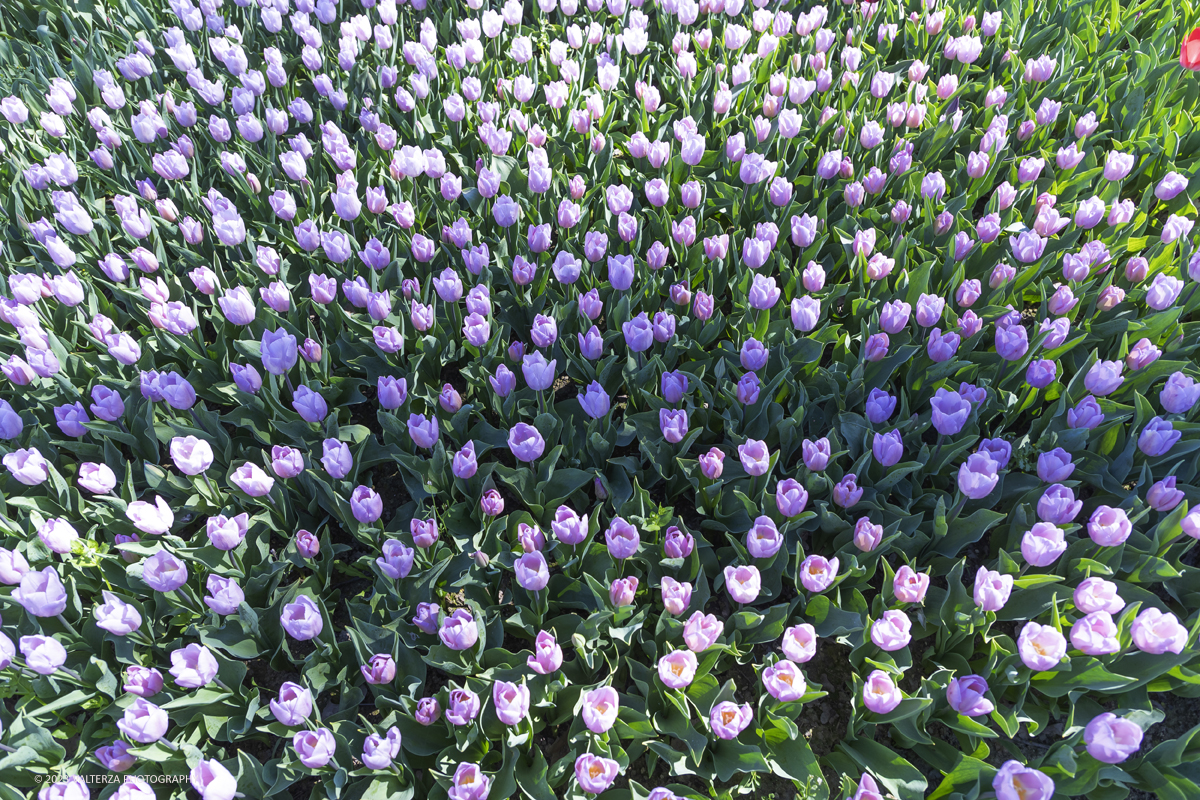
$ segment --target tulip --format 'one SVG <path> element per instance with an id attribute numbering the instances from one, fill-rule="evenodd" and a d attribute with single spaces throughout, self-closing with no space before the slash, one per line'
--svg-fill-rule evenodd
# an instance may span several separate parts
<path id="1" fill-rule="evenodd" d="M 299 595 L 295 600 L 284 605 L 280 621 L 284 629 L 291 637 L 300 641 L 311 640 L 320 634 L 324 625 L 322 612 L 315 602 L 306 595 Z"/>
<path id="2" fill-rule="evenodd" d="M 881 670 L 877 669 L 871 672 L 864 683 L 863 696 L 863 702 L 867 709 L 877 714 L 886 714 L 894 710 L 900 703 L 903 698 L 903 694 L 889 675 Z"/>
<path id="3" fill-rule="evenodd" d="M 464 609 L 458 609 L 445 618 L 438 632 L 439 638 L 444 645 L 454 650 L 464 650 L 474 647 L 479 637 L 477 623 L 470 613 Z"/>
<path id="4" fill-rule="evenodd" d="M 586 753 L 577 757 L 574 768 L 576 778 L 582 790 L 589 794 L 600 794 L 609 788 L 615 779 L 620 769 L 619 765 L 615 760 Z"/>
<path id="5" fill-rule="evenodd" d="M 1074 623 L 1070 633 L 1071 644 L 1086 655 L 1096 656 L 1117 653 L 1121 647 L 1117 637 L 1118 629 L 1111 615 L 1106 611 L 1097 611 L 1088 614 Z"/>
<path id="6" fill-rule="evenodd" d="M 1054 792 L 1054 782 L 1050 777 L 1038 770 L 1024 765 L 1015 760 L 1009 760 L 1003 764 L 992 781 L 992 786 L 996 794 L 997 800 L 1050 800 Z"/>
<path id="7" fill-rule="evenodd" d="M 1169 652 L 1176 654 L 1180 654 L 1188 639 L 1188 632 L 1173 613 L 1165 613 L 1153 607 L 1149 607 L 1142 610 L 1134 620 L 1131 631 L 1134 644 L 1144 652 L 1159 655 Z"/>
<path id="8" fill-rule="evenodd" d="M 884 612 L 883 616 L 872 625 L 870 635 L 871 641 L 883 650 L 890 652 L 906 647 L 911 639 L 911 621 L 904 612 L 897 610 L 889 610 Z"/>
<path id="9" fill-rule="evenodd" d="M 994 708 L 994 704 L 984 696 L 988 689 L 987 680 L 977 675 L 953 678 L 948 685 L 946 693 L 948 703 L 950 707 L 960 714 L 969 717 L 984 716 L 990 714 Z"/>
<path id="10" fill-rule="evenodd" d="M 1123 762 L 1139 750 L 1143 739 L 1143 732 L 1140 726 L 1130 720 L 1119 717 L 1110 712 L 1105 712 L 1093 718 L 1086 726 L 1084 732 L 1084 739 L 1087 751 L 1091 756 L 1102 763 L 1115 764 Z"/>

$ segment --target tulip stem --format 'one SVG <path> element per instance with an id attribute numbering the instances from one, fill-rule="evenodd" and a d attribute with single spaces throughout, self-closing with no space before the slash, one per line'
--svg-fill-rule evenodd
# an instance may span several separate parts
<path id="1" fill-rule="evenodd" d="M 9 753 L 13 753 L 17 752 L 16 749 L 6 745 L 0 744 L 0 751 Z"/>
<path id="2" fill-rule="evenodd" d="M 168 740 L 164 737 L 160 737 L 156 742 L 162 744 L 172 751 L 178 751 L 178 746 Z"/>
<path id="3" fill-rule="evenodd" d="M 211 434 L 211 433 L 204 424 L 199 418 L 195 411 L 194 406 L 189 412 L 193 420 L 199 428 L 207 434 Z"/>
<path id="4" fill-rule="evenodd" d="M 133 631 L 128 635 L 131 639 L 145 646 L 153 648 L 155 646 L 154 642 L 139 631 Z"/>
<path id="5" fill-rule="evenodd" d="M 223 690 L 232 694 L 236 694 L 233 690 L 228 687 L 220 678 L 214 677 L 213 682 L 219 687 Z"/>
<path id="6" fill-rule="evenodd" d="M 945 435 L 940 433 L 939 433 L 934 452 L 933 453 L 930 459 L 930 464 L 935 463 L 939 454 L 944 441 Z"/>
<path id="7" fill-rule="evenodd" d="M 56 617 L 67 630 L 70 633 L 77 638 L 81 638 L 79 634 L 76 630 L 65 618 L 60 612 Z"/>
<path id="8" fill-rule="evenodd" d="M 965 495 L 960 497 L 960 498 L 956 504 L 947 516 L 947 523 L 951 522 L 955 520 L 961 511 L 965 504 L 967 498 Z"/>

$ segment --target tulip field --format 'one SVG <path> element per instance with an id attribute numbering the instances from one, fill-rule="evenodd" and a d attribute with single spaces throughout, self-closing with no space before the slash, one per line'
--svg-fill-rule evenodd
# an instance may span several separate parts
<path id="1" fill-rule="evenodd" d="M 381 800 L 1200 800 L 1200 181 L 1200 4 L 1183 0 L 5 0 L 0 22 L 0 799 Z"/>

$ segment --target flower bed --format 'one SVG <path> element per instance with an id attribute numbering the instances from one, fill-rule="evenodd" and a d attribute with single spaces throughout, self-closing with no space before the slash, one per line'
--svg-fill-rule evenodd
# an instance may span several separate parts
<path id="1" fill-rule="evenodd" d="M 493 800 L 734 798 L 1021 800 L 1200 797 L 1200 517 L 1196 502 L 1200 256 L 1195 255 L 1200 31 L 1180 39 L 1190 3 L 809 3 L 703 0 L 236 1 L 46 2 L 5 9 L 0 44 L 2 464 L 0 799 L 200 797 Z"/>

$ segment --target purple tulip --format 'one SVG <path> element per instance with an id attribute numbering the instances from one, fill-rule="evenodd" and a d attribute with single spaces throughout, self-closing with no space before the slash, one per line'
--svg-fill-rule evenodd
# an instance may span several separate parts
<path id="1" fill-rule="evenodd" d="M 860 501 L 865 490 L 857 485 L 857 475 L 853 473 L 848 473 L 833 487 L 832 498 L 834 503 L 845 509 L 851 508 Z"/>
<path id="2" fill-rule="evenodd" d="M 454 650 L 466 650 L 475 646 L 479 638 L 477 623 L 469 611 L 459 608 L 444 619 L 438 633 L 439 638 L 444 645 Z"/>
<path id="3" fill-rule="evenodd" d="M 324 623 L 322 613 L 316 602 L 306 595 L 299 595 L 294 601 L 284 605 L 281 615 L 280 622 L 286 632 L 293 638 L 300 641 L 306 641 L 315 638 L 322 632 Z"/>
<path id="4" fill-rule="evenodd" d="M 609 685 L 583 692 L 581 716 L 588 730 L 595 734 L 601 734 L 610 730 L 615 722 L 620 706 L 619 698 L 616 690 Z"/>
<path id="5" fill-rule="evenodd" d="M 615 760 L 590 753 L 586 753 L 577 757 L 574 768 L 576 778 L 581 789 L 588 794 L 599 794 L 610 788 L 620 769 L 619 765 Z"/>
<path id="6" fill-rule="evenodd" d="M 1127 539 L 1132 532 L 1132 523 L 1123 509 L 1100 505 L 1092 514 L 1088 522 L 1087 529 L 1089 537 L 1098 545 L 1108 547 L 1119 545 Z"/>
<path id="7" fill-rule="evenodd" d="M 604 535 L 610 555 L 614 558 L 621 560 L 628 558 L 636 553 L 640 545 L 640 536 L 637 528 L 619 516 L 614 518 Z"/>
<path id="8" fill-rule="evenodd" d="M 1182 432 L 1174 430 L 1172 422 L 1155 416 L 1144 428 L 1138 439 L 1138 447 L 1147 457 L 1155 458 L 1166 454 L 1182 436 Z M 7 466 L 7 455 L 5 461 Z"/>
<path id="9" fill-rule="evenodd" d="M 1120 651 L 1120 643 L 1118 639 L 1118 629 L 1111 615 L 1106 611 L 1096 611 L 1088 614 L 1073 624 L 1070 634 L 1071 645 L 1085 654 L 1093 656 L 1113 654 Z"/>
<path id="10" fill-rule="evenodd" d="M 389 684 L 395 677 L 397 669 L 396 664 L 390 654 L 374 654 L 366 664 L 360 666 L 360 671 L 367 683 L 372 685 Z"/>
<path id="11" fill-rule="evenodd" d="M 123 690 L 138 697 L 152 697 L 162 690 L 164 684 L 162 676 L 156 669 L 137 666 L 131 666 L 127 668 Z"/>
<path id="12" fill-rule="evenodd" d="M 124 736 L 140 744 L 150 744 L 159 740 L 165 733 L 169 725 L 167 713 L 157 706 L 138 696 L 125 710 L 121 719 L 117 720 L 117 727 Z"/>
<path id="13" fill-rule="evenodd" d="M 996 793 L 997 800 L 1050 800 L 1054 792 L 1054 781 L 1048 776 L 1036 769 L 1026 766 L 1015 760 L 1006 761 L 993 779 L 992 786 Z"/>
<path id="14" fill-rule="evenodd" d="M 1156 608 L 1150 607 L 1142 610 L 1134 620 L 1131 630 L 1133 642 L 1143 652 L 1159 655 L 1169 652 L 1176 654 L 1181 653 L 1188 639 L 1188 630 L 1179 621 L 1173 613 L 1165 613 Z"/>
<path id="15" fill-rule="evenodd" d="M 748 439 L 746 443 L 738 446 L 739 458 L 745 471 L 752 476 L 757 476 L 765 474 L 771 466 L 771 455 L 766 443 L 760 440 Z"/>
<path id="16" fill-rule="evenodd" d="M 969 717 L 985 716 L 991 713 L 995 705 L 985 697 L 988 687 L 986 680 L 982 677 L 977 675 L 969 675 L 952 679 L 947 687 L 946 693 L 947 701 L 951 708 L 960 714 Z"/>
<path id="17" fill-rule="evenodd" d="M 1086 614 L 1102 610 L 1112 614 L 1118 614 L 1126 605 L 1125 601 L 1119 596 L 1117 584 L 1098 577 L 1091 577 L 1082 581 L 1072 594 L 1072 599 L 1077 609 Z"/>
<path id="18" fill-rule="evenodd" d="M 1037 672 L 1047 671 L 1056 669 L 1066 655 L 1067 645 L 1066 639 L 1054 626 L 1040 624 L 1032 621 L 1025 624 L 1018 637 L 1018 649 L 1022 662 L 1029 668 Z"/>
<path id="19" fill-rule="evenodd" d="M 559 670 L 563 660 L 563 653 L 561 647 L 557 643 L 553 634 L 548 631 L 540 631 L 534 642 L 534 654 L 528 657 L 526 665 L 535 672 L 542 675 L 547 675 Z"/>
<path id="20" fill-rule="evenodd" d="M 867 709 L 877 714 L 887 714 L 894 710 L 903 699 L 903 694 L 889 675 L 881 670 L 877 669 L 871 672 L 864 683 L 863 696 L 863 702 Z"/>
<path id="21" fill-rule="evenodd" d="M 172 667 L 170 671 L 175 680 L 176 684 L 184 688 L 193 689 L 203 688 L 212 682 L 218 671 L 218 665 L 216 659 L 206 647 L 193 643 L 184 648 L 178 649 L 171 653 Z"/>
<path id="22" fill-rule="evenodd" d="M 1105 712 L 1093 718 L 1085 727 L 1084 738 L 1087 752 L 1098 761 L 1109 764 L 1121 763 L 1133 755 L 1140 749 L 1143 738 L 1143 731 L 1139 725 L 1130 720 L 1119 717 L 1110 712 Z"/>
<path id="23" fill-rule="evenodd" d="M 314 731 L 300 731 L 293 735 L 293 746 L 298 760 L 306 767 L 310 769 L 320 769 L 329 763 L 333 758 L 336 748 L 336 740 L 332 732 L 325 728 L 320 728 Z"/>
<path id="24" fill-rule="evenodd" d="M 741 604 L 753 603 L 757 599 L 761 589 L 761 577 L 757 567 L 744 565 L 735 567 L 731 565 L 725 567 L 724 572 L 726 587 L 734 601 Z"/>
<path id="25" fill-rule="evenodd" d="M 980 567 L 976 574 L 974 585 L 973 599 L 976 606 L 986 612 L 995 612 L 1001 610 L 1008 602 L 1014 583 L 1014 577 L 1010 575 L 1003 575 L 997 571 L 989 570 L 985 567 Z"/>

